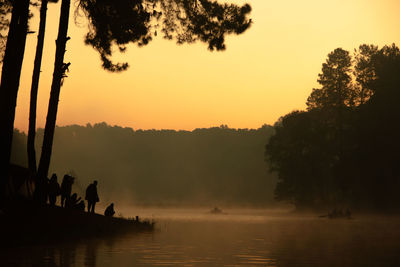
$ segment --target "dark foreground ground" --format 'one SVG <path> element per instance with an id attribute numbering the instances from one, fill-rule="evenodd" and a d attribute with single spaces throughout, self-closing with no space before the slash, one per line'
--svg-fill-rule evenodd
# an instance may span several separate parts
<path id="1" fill-rule="evenodd" d="M 121 218 L 107 217 L 97 214 L 93 214 L 77 210 L 45 206 L 41 207 L 28 203 L 21 204 L 6 207 L 0 214 L 0 246 L 7 247 L 17 245 L 37 244 L 51 242 L 57 242 L 66 240 L 113 235 L 127 232 L 148 231 L 152 231 L 154 227 L 153 222 Z"/>

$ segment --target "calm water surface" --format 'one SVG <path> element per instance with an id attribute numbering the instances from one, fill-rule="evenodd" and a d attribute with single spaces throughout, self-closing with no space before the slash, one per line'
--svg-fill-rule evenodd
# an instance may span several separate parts
<path id="1" fill-rule="evenodd" d="M 0 252 L 0 266 L 63 266 L 67 267 L 78 266 L 102 267 L 109 266 L 400 266 L 400 218 L 361 217 L 350 220 L 331 220 L 306 216 L 292 216 L 282 212 L 274 212 L 262 210 L 227 210 L 226 214 L 212 215 L 205 210 L 161 209 L 148 209 L 144 210 L 127 211 L 123 214 L 142 215 L 157 222 L 156 230 L 152 233 L 131 234 L 107 239 L 100 238 L 48 246 L 22 247 L 6 249 Z"/>

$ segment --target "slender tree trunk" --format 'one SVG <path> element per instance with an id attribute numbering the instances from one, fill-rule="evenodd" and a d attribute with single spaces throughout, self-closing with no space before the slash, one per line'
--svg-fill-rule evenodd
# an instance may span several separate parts
<path id="1" fill-rule="evenodd" d="M 27 142 L 28 162 L 29 169 L 32 177 L 36 176 L 37 167 L 36 163 L 35 144 L 36 121 L 37 98 L 40 73 L 44 42 L 46 23 L 46 19 L 48 0 L 42 0 L 41 3 L 40 16 L 40 20 L 38 38 L 35 57 L 33 74 L 32 78 L 31 93 L 30 100 L 29 123 L 28 138 Z"/>
<path id="2" fill-rule="evenodd" d="M 69 64 L 64 63 L 64 56 L 66 47 L 66 43 L 68 39 L 67 35 L 69 18 L 70 0 L 62 0 L 58 36 L 56 42 L 56 49 L 55 62 L 49 104 L 44 134 L 41 156 L 37 176 L 41 182 L 38 183 L 37 194 L 40 198 L 39 201 L 44 202 L 46 201 L 44 190 L 45 182 L 47 178 L 50 161 L 57 114 L 58 105 L 60 90 L 65 73 L 69 65 Z"/>
<path id="3" fill-rule="evenodd" d="M 5 201 L 5 191 L 8 179 L 8 173 L 14 124 L 16 103 L 22 64 L 23 60 L 28 26 L 29 6 L 29 0 L 19 0 L 13 2 L 12 15 L 8 35 L 2 70 L 0 90 L 0 205 Z"/>

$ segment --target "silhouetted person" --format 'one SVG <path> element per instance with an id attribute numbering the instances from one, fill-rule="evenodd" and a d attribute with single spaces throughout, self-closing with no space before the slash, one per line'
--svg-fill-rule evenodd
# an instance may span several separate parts
<path id="1" fill-rule="evenodd" d="M 55 206 L 57 196 L 60 195 L 60 187 L 58 183 L 56 174 L 53 174 L 48 184 L 48 192 L 49 202 L 51 206 Z"/>
<path id="2" fill-rule="evenodd" d="M 106 209 L 104 213 L 105 217 L 106 216 L 112 217 L 115 213 L 114 209 L 114 205 L 112 202 Z"/>
<path id="3" fill-rule="evenodd" d="M 73 194 L 72 194 L 70 198 L 66 199 L 65 206 L 67 208 L 71 208 L 75 209 L 81 199 L 79 196 L 79 199 L 76 193 L 75 193 Z"/>
<path id="4" fill-rule="evenodd" d="M 85 198 L 88 202 L 88 212 L 90 212 L 94 213 L 96 202 L 99 202 L 99 199 L 97 191 L 97 181 L 95 181 L 87 187 L 86 192 L 86 196 Z"/>
<path id="5" fill-rule="evenodd" d="M 65 205 L 65 201 L 68 201 L 69 197 L 70 199 L 72 188 L 72 186 L 74 182 L 74 178 L 72 176 L 68 175 L 64 175 L 63 180 L 61 186 L 61 207 L 64 207 Z"/>
<path id="6" fill-rule="evenodd" d="M 85 205 L 84 200 L 82 200 L 76 205 L 76 209 L 83 211 L 85 210 Z"/>

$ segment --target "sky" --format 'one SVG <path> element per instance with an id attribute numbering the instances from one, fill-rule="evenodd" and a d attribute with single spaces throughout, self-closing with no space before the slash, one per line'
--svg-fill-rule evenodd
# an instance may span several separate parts
<path id="1" fill-rule="evenodd" d="M 205 128 L 225 124 L 232 128 L 258 128 L 265 124 L 273 124 L 280 117 L 296 109 L 304 109 L 306 100 L 312 89 L 318 86 L 317 78 L 328 53 L 339 47 L 351 51 L 364 43 L 382 46 L 393 43 L 400 44 L 400 0 L 288 0 L 284 1 L 260 0 L 247 1 L 235 0 L 237 4 L 250 3 L 253 10 L 251 14 L 253 25 L 242 35 L 231 35 L 226 39 L 227 50 L 222 52 L 209 52 L 206 44 L 176 45 L 174 41 L 168 41 L 159 36 L 148 45 L 140 48 L 134 45 L 128 46 L 128 52 L 115 57 L 130 63 L 130 68 L 122 73 L 111 73 L 102 69 L 98 53 L 92 47 L 84 45 L 84 38 L 87 28 L 85 18 L 70 19 L 69 32 L 71 39 L 67 44 L 65 62 L 71 62 L 70 70 L 61 90 L 57 121 L 60 126 L 75 124 L 83 125 L 101 122 L 136 129 L 163 129 L 192 130 L 196 128 Z M 45 45 L 39 88 L 37 126 L 44 128 L 53 70 L 60 4 L 49 4 Z M 30 89 L 37 35 L 28 34 L 16 111 L 15 127 L 25 132 L 28 127 Z M 31 30 L 37 30 L 39 17 L 36 9 L 30 24 Z M 71 14 L 76 10 L 72 0 Z"/>

